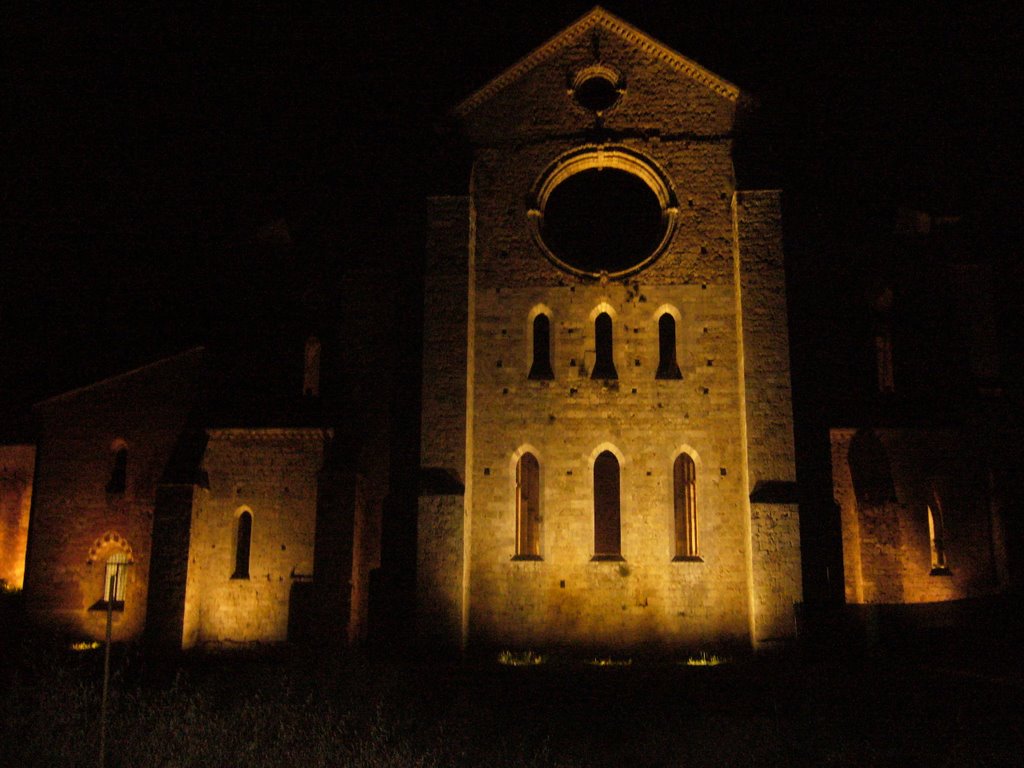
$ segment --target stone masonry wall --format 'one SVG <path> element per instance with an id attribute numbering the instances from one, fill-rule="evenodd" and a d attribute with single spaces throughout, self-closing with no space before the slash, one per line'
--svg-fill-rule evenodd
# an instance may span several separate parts
<path id="1" fill-rule="evenodd" d="M 197 397 L 203 362 L 202 350 L 194 350 L 112 379 L 48 400 L 36 407 L 41 422 L 25 585 L 26 606 L 33 621 L 55 630 L 99 639 L 105 631 L 105 612 L 89 609 L 103 598 L 105 560 L 117 550 L 128 554 L 130 562 L 123 612 L 114 613 L 114 637 L 119 640 L 139 638 L 145 623 L 153 514 L 156 493 L 170 457 Z M 119 446 L 128 448 L 124 492 L 107 492 Z"/>
<path id="2" fill-rule="evenodd" d="M 192 515 L 191 540 L 185 614 L 184 646 L 283 641 L 288 637 L 290 598 L 294 585 L 313 579 L 313 551 L 317 506 L 317 476 L 322 466 L 326 434 L 320 429 L 212 429 L 202 467 L 209 477 L 209 489 L 197 493 Z M 249 578 L 234 578 L 238 517 L 244 509 L 252 515 Z"/>
<path id="3" fill-rule="evenodd" d="M 154 508 L 150 576 L 147 595 L 147 616 L 144 636 L 148 649 L 160 653 L 174 654 L 182 649 L 185 622 L 185 606 L 191 536 L 191 519 L 196 494 L 199 489 L 194 484 L 168 483 L 158 486 Z"/>
<path id="4" fill-rule="evenodd" d="M 751 503 L 755 636 L 758 643 L 765 643 L 792 638 L 795 631 L 794 605 L 802 598 L 802 582 L 799 517 L 797 504 L 771 504 Z"/>
<path id="5" fill-rule="evenodd" d="M 463 526 L 465 513 L 462 494 L 420 496 L 418 513 L 417 608 L 419 635 L 427 644 L 444 647 L 455 647 L 459 645 L 462 633 L 463 597 Z"/>
<path id="6" fill-rule="evenodd" d="M 431 305 L 442 306 L 428 277 L 426 360 L 446 348 L 445 371 L 467 370 L 468 413 L 430 406 L 430 398 L 445 399 L 425 361 L 424 467 L 432 467 L 433 436 L 468 427 L 465 527 L 457 525 L 455 497 L 421 499 L 421 561 L 428 552 L 431 574 L 464 560 L 470 643 L 636 649 L 749 644 L 755 603 L 767 632 L 779 636 L 799 594 L 799 540 L 795 505 L 757 508 L 757 578 L 754 571 L 744 429 L 751 420 L 758 479 L 793 481 L 785 304 L 777 201 L 753 195 L 735 223 L 731 133 L 739 92 L 710 75 L 682 71 L 677 57 L 597 10 L 540 51 L 457 109 L 475 151 L 471 191 L 472 230 L 451 247 L 450 265 L 468 271 L 468 287 L 453 281 L 453 298 L 468 300 L 468 358 L 455 360 L 457 342 L 431 330 Z M 638 157 L 668 182 L 673 234 L 656 259 L 630 278 L 593 280 L 567 273 L 546 256 L 531 232 L 532 190 L 565 152 L 605 147 Z M 621 561 L 594 561 L 593 465 L 605 449 L 619 458 L 621 487 Z M 528 450 L 540 464 L 540 559 L 516 559 L 516 462 Z M 698 559 L 675 560 L 672 463 L 684 451 L 696 464 Z M 577 72 L 596 63 L 616 70 L 624 88 L 617 103 L 599 116 L 575 103 L 570 86 Z M 595 359 L 594 318 L 603 311 L 612 318 L 615 381 L 589 378 Z M 531 380 L 532 320 L 541 311 L 549 316 L 552 380 Z M 676 355 L 683 379 L 657 380 L 660 316 L 667 312 L 676 319 Z M 771 346 L 752 362 L 752 381 L 743 378 L 738 296 L 750 286 L 749 320 L 757 343 Z M 757 401 L 745 413 L 743 397 L 748 388 Z M 766 590 L 755 602 L 751 584 Z M 452 211 L 451 232 L 463 213 Z"/>
<path id="7" fill-rule="evenodd" d="M 458 643 L 461 633 L 463 569 L 463 533 L 466 433 L 467 278 L 470 219 L 468 200 L 461 197 L 431 198 L 428 208 L 428 231 L 426 255 L 421 456 L 423 471 L 417 538 L 417 606 L 420 630 L 442 644 Z"/>
<path id="8" fill-rule="evenodd" d="M 732 289 L 725 285 L 646 286 L 642 284 L 483 291 L 479 293 L 473 471 L 474 499 L 470 580 L 472 639 L 487 642 L 565 644 L 616 647 L 700 645 L 715 641 L 742 642 L 748 632 L 747 573 L 736 360 Z M 607 447 L 619 456 L 621 467 L 622 562 L 591 562 L 594 552 L 592 467 L 596 455 Z M 530 450 L 541 463 L 542 562 L 511 561 L 515 551 L 515 461 L 524 450 Z M 684 450 L 696 461 L 699 542 L 703 562 L 673 562 L 672 462 Z M 591 380 L 584 363 L 593 347 L 592 313 L 600 304 L 614 311 L 614 347 L 618 381 Z M 538 303 L 551 307 L 553 381 L 529 381 L 528 311 Z M 677 353 L 683 380 L 655 380 L 658 356 L 657 309 L 667 304 L 681 311 Z"/>
<path id="9" fill-rule="evenodd" d="M 780 201 L 778 191 L 738 191 L 733 202 L 737 241 L 737 268 L 738 300 L 742 314 L 744 379 L 750 492 L 762 481 L 796 481 L 795 468 L 787 310 L 783 262 Z"/>
<path id="10" fill-rule="evenodd" d="M 677 208 L 675 234 L 657 259 L 633 278 L 600 282 L 576 278 L 560 270 L 542 254 L 529 231 L 529 192 L 556 158 L 571 149 L 590 146 L 594 115 L 576 104 L 564 85 L 579 68 L 593 63 L 593 38 L 586 35 L 505 88 L 467 117 L 469 135 L 477 142 L 473 192 L 476 220 L 475 302 L 471 460 L 470 640 L 488 643 L 568 645 L 622 648 L 682 646 L 749 642 L 751 568 L 747 492 L 744 486 L 741 399 L 733 257 L 731 131 L 735 102 L 676 71 L 656 55 L 613 33 L 601 36 L 601 62 L 617 69 L 627 85 L 619 103 L 602 117 L 603 129 L 614 144 L 639 155 L 668 178 Z M 617 454 L 621 471 L 621 562 L 594 561 L 593 461 L 603 449 Z M 515 561 L 515 468 L 518 457 L 528 449 L 541 464 L 541 561 Z M 674 562 L 672 462 L 684 450 L 696 461 L 699 561 Z M 539 310 L 550 315 L 553 381 L 529 381 L 532 317 Z M 594 358 L 594 317 L 603 310 L 612 317 L 616 382 L 589 378 Z M 659 316 L 667 311 L 677 318 L 677 358 L 684 378 L 657 381 Z"/>
<path id="11" fill-rule="evenodd" d="M 748 493 L 755 494 L 768 484 L 788 489 L 779 500 L 791 503 L 751 503 L 751 521 L 755 640 L 761 642 L 790 637 L 794 634 L 794 604 L 802 601 L 802 587 L 799 518 L 795 495 L 796 474 L 785 280 L 783 261 L 780 196 L 775 190 L 737 192 L 733 200 L 736 254 L 735 267 L 737 310 L 742 329 L 741 349 Z"/>
<path id="12" fill-rule="evenodd" d="M 957 432 L 933 429 L 873 429 L 886 458 L 893 483 L 894 498 L 878 503 L 858 498 L 850 461 L 850 446 L 858 430 L 846 428 L 831 429 L 833 488 L 841 516 L 846 595 L 849 603 L 912 603 L 951 600 L 993 593 L 998 587 L 993 551 L 993 528 L 985 467 L 971 449 L 971 443 Z M 936 488 L 941 495 L 947 574 L 933 575 L 927 507 L 934 504 Z"/>
<path id="13" fill-rule="evenodd" d="M 465 469 L 466 363 L 468 287 L 467 281 L 470 215 L 468 199 L 461 197 L 430 198 L 428 208 L 427 258 L 424 290 L 423 415 L 421 466 L 451 473 L 454 481 L 463 483 Z"/>
<path id="14" fill-rule="evenodd" d="M 620 71 L 626 90 L 619 103 L 604 113 L 603 123 L 610 132 L 636 133 L 653 137 L 688 137 L 692 139 L 711 134 L 723 136 L 731 130 L 737 103 L 676 69 L 665 59 L 612 30 L 600 30 L 599 55 L 595 57 L 593 32 L 584 33 L 567 42 L 472 110 L 465 122 L 469 139 L 475 147 L 522 144 L 577 132 L 593 125 L 593 114 L 576 103 L 567 91 L 576 72 L 595 63 L 596 58 Z"/>

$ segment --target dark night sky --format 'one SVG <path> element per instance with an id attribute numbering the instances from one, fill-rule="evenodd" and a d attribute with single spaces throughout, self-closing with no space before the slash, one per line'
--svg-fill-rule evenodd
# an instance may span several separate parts
<path id="1" fill-rule="evenodd" d="M 342 230 L 369 248 L 418 260 L 420 202 L 425 194 L 460 190 L 464 166 L 449 171 L 447 144 L 433 131 L 450 107 L 592 7 L 580 1 L 498 5 L 378 2 L 332 4 L 328 10 L 295 11 L 289 3 L 230 15 L 124 12 L 7 11 L 0 42 L 5 105 L 0 233 L 0 405 L 31 400 L 205 340 L 216 321 L 221 296 L 246 268 L 222 253 L 289 199 L 317 197 L 340 212 Z M 607 2 L 610 11 L 759 96 L 761 108 L 747 185 L 782 185 L 811 238 L 864 226 L 899 204 L 931 210 L 982 210 L 994 241 L 1019 250 L 1022 169 L 1016 133 L 1022 122 L 1020 3 L 850 3 L 808 4 L 701 0 L 697 2 Z"/>

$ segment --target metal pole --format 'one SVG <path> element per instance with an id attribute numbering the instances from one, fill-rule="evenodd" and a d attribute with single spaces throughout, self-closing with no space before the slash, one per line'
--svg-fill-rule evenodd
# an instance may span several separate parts
<path id="1" fill-rule="evenodd" d="M 115 569 L 110 578 L 107 599 L 106 637 L 105 648 L 103 681 L 101 705 L 101 712 L 99 762 L 99 768 L 105 768 L 107 709 L 109 682 L 110 656 L 113 604 L 116 594 L 118 569 Z"/>

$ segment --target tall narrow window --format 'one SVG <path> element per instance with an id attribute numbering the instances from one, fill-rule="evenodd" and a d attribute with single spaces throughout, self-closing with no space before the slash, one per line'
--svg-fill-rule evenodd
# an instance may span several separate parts
<path id="1" fill-rule="evenodd" d="M 875 349 L 878 391 L 884 393 L 890 393 L 894 391 L 893 353 L 891 331 L 889 326 L 876 328 L 875 343 Z"/>
<path id="2" fill-rule="evenodd" d="M 892 393 L 894 389 L 893 335 L 892 330 L 893 320 L 894 292 L 891 286 L 886 285 L 877 289 L 871 299 L 871 306 L 874 329 L 874 346 L 878 392 L 883 393 Z"/>
<path id="3" fill-rule="evenodd" d="M 656 374 L 656 379 L 681 379 L 682 375 L 676 360 L 676 327 L 675 318 L 670 314 L 666 312 L 659 318 L 659 364 Z"/>
<path id="4" fill-rule="evenodd" d="M 686 454 L 680 454 L 676 459 L 673 466 L 675 554 L 676 560 L 690 560 L 699 559 L 697 534 L 696 497 L 696 470 L 694 460 Z"/>
<path id="5" fill-rule="evenodd" d="M 316 336 L 311 336 L 305 341 L 304 357 L 303 395 L 310 397 L 319 397 L 321 343 Z"/>
<path id="6" fill-rule="evenodd" d="M 618 558 L 621 554 L 620 519 L 620 473 L 618 459 L 609 451 L 605 451 L 598 455 L 594 465 L 594 555 L 596 559 L 607 558 Z"/>
<path id="7" fill-rule="evenodd" d="M 550 321 L 546 314 L 538 314 L 533 320 L 533 356 L 531 368 L 529 374 L 529 379 L 544 380 L 554 379 L 550 361 Z"/>
<path id="8" fill-rule="evenodd" d="M 517 535 L 516 556 L 523 559 L 540 558 L 540 529 L 541 525 L 540 502 L 539 462 L 531 453 L 525 453 L 518 462 L 516 471 Z"/>
<path id="9" fill-rule="evenodd" d="M 127 571 L 129 560 L 127 553 L 120 551 L 116 551 L 109 556 L 105 563 L 103 597 L 105 603 L 113 602 L 114 606 L 123 605 L 125 597 L 127 577 Z"/>
<path id="10" fill-rule="evenodd" d="M 936 502 L 935 506 L 927 506 L 931 560 L 931 575 L 944 575 L 950 573 L 946 561 L 944 534 L 944 529 L 941 508 Z"/>
<path id="11" fill-rule="evenodd" d="M 248 511 L 244 511 L 238 516 L 237 523 L 235 558 L 235 568 L 232 579 L 248 579 L 251 543 L 252 523 L 252 514 Z"/>
<path id="12" fill-rule="evenodd" d="M 114 494 L 124 493 L 126 486 L 126 477 L 128 453 L 127 447 L 122 446 L 116 450 L 110 477 L 106 487 L 107 493 Z"/>
<path id="13" fill-rule="evenodd" d="M 617 374 L 613 360 L 613 331 L 612 320 L 608 313 L 603 312 L 595 318 L 595 348 L 596 356 L 591 378 L 598 379 L 617 379 Z"/>

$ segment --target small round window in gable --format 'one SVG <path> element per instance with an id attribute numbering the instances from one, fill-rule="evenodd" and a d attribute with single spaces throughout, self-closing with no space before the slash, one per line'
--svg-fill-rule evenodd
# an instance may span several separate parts
<path id="1" fill-rule="evenodd" d="M 572 97 L 582 107 L 599 115 L 615 106 L 618 102 L 624 90 L 624 85 L 621 75 L 610 67 L 603 65 L 594 65 L 580 70 L 574 78 L 571 90 Z"/>

